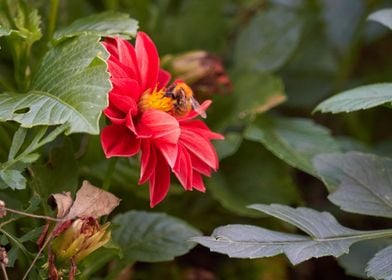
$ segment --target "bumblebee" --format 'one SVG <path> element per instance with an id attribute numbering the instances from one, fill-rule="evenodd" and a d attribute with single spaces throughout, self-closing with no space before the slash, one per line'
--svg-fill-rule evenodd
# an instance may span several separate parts
<path id="1" fill-rule="evenodd" d="M 185 83 L 181 81 L 176 81 L 171 85 L 167 88 L 164 94 L 164 97 L 171 98 L 173 102 L 172 114 L 177 117 L 180 117 L 185 115 L 193 109 L 202 117 L 205 118 L 206 114 L 204 110 L 200 107 L 200 105 L 197 100 L 194 98 L 192 89 Z"/>

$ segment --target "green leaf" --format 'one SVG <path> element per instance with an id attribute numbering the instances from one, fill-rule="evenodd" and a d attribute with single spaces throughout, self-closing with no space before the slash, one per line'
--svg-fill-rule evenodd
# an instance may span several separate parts
<path id="1" fill-rule="evenodd" d="M 392 218 L 392 159 L 379 157 L 372 154 L 365 154 L 357 152 L 350 152 L 343 154 L 322 154 L 317 156 L 314 160 L 314 165 L 324 182 L 328 185 L 335 191 L 328 196 L 329 200 L 340 207 L 344 210 L 350 212 Z"/>
<path id="2" fill-rule="evenodd" d="M 300 17 L 304 20 L 304 24 L 300 43 L 293 54 L 279 73 L 283 78 L 285 89 L 288 99 L 284 106 L 307 108 L 312 108 L 322 100 L 326 98 L 331 91 L 334 83 L 338 65 L 336 57 L 336 49 L 324 47 L 330 45 L 326 33 L 326 23 L 321 14 L 321 9 L 316 5 L 312 5 L 310 1 L 301 1 L 306 7 Z M 332 7 L 338 5 L 342 2 L 349 2 L 347 1 L 333 1 Z M 324 0 L 326 7 L 332 0 Z M 335 18 L 330 22 L 333 23 L 340 19 Z"/>
<path id="3" fill-rule="evenodd" d="M 7 36 L 11 35 L 12 31 L 12 30 L 6 27 L 2 26 L 0 26 L 0 37 Z"/>
<path id="4" fill-rule="evenodd" d="M 218 141 L 214 142 L 214 145 L 218 154 L 220 159 L 222 159 L 232 155 L 236 153 L 240 146 L 243 138 L 241 134 L 232 132 L 230 132 L 225 134 L 225 138 L 224 141 Z"/>
<path id="5" fill-rule="evenodd" d="M 339 151 L 339 147 L 336 141 L 330 135 L 329 131 L 325 128 L 314 123 L 310 120 L 295 118 L 265 118 L 264 116 L 259 118 L 245 130 L 244 137 L 247 139 L 260 142 L 268 149 L 278 157 L 289 164 L 306 172 L 317 177 L 317 173 L 312 164 L 313 157 L 321 153 L 325 153 L 326 151 L 333 152 Z"/>
<path id="6" fill-rule="evenodd" d="M 392 8 L 387 8 L 389 9 L 383 9 L 375 12 L 369 15 L 368 20 L 372 20 L 380 23 L 384 25 L 390 29 L 392 29 Z"/>
<path id="7" fill-rule="evenodd" d="M 26 40 L 30 44 L 31 44 L 37 41 L 42 37 L 42 33 L 40 28 L 41 22 L 41 18 L 36 9 L 29 11 L 23 11 L 23 13 L 21 9 L 18 9 L 18 13 L 14 20 L 17 30 L 15 30 L 15 33 Z"/>
<path id="8" fill-rule="evenodd" d="M 264 72 L 274 71 L 280 68 L 289 58 L 298 45 L 301 33 L 303 23 L 298 15 L 287 9 L 277 8 L 273 8 L 254 16 L 245 28 L 240 33 L 236 42 L 234 54 L 235 63 L 237 68 L 242 69 Z"/>
<path id="9" fill-rule="evenodd" d="M 253 203 L 271 203 L 296 204 L 300 202 L 300 197 L 290 175 L 290 168 L 285 164 L 274 156 L 258 143 L 248 141 L 244 141 L 236 154 L 227 158 L 221 162 L 219 173 L 213 175 L 208 184 L 212 195 L 227 209 L 234 213 L 252 217 L 259 217 L 260 213 L 251 209 L 247 209 L 246 206 Z"/>
<path id="10" fill-rule="evenodd" d="M 365 279 L 367 278 L 366 271 L 365 271 L 369 261 L 377 252 L 391 244 L 392 240 L 388 241 L 387 239 L 376 239 L 374 240 L 362 241 L 351 246 L 349 254 L 341 256 L 337 260 L 340 266 L 344 268 L 346 274 L 360 278 Z"/>
<path id="11" fill-rule="evenodd" d="M 71 142 L 67 138 L 63 146 L 53 149 L 49 154 L 50 161 L 45 164 L 34 164 L 31 169 L 35 175 L 33 179 L 34 188 L 45 201 L 53 193 L 59 193 L 69 191 L 73 194 L 75 193 L 78 186 L 78 163 L 74 157 L 74 151 Z"/>
<path id="12" fill-rule="evenodd" d="M 12 120 L 20 123 L 22 127 L 31 127 L 39 125 L 48 125 L 69 124 L 66 134 L 81 132 L 93 134 L 99 134 L 98 121 L 102 111 L 107 104 L 107 94 L 110 89 L 109 75 L 106 71 L 106 64 L 104 60 L 107 56 L 106 51 L 99 42 L 99 36 L 81 36 L 66 41 L 50 50 L 46 55 L 33 80 L 32 90 L 26 94 L 19 94 L 5 93 L 0 95 L 0 121 Z"/>
<path id="13" fill-rule="evenodd" d="M 189 242 L 189 238 L 200 235 L 200 232 L 184 222 L 178 219 L 162 213 L 149 213 L 142 211 L 131 211 L 118 215 L 113 219 L 113 223 L 119 226 L 113 230 L 112 235 L 114 241 L 120 245 L 123 250 L 124 258 L 131 262 L 135 261 L 154 262 L 172 260 L 175 256 L 179 256 L 186 253 L 196 245 L 192 242 Z"/>
<path id="14" fill-rule="evenodd" d="M 388 104 L 392 102 L 392 83 L 381 83 L 363 86 L 362 86 L 349 90 L 345 91 L 334 96 L 324 101 L 317 106 L 314 111 L 320 111 L 324 113 L 328 112 L 332 113 L 351 112 L 371 108 L 388 103 Z"/>
<path id="15" fill-rule="evenodd" d="M 390 245 L 377 253 L 370 261 L 367 268 L 366 269 L 368 276 L 376 279 L 380 279 L 391 280 L 392 278 L 392 245 Z"/>
<path id="16" fill-rule="evenodd" d="M 280 104 L 286 100 L 286 97 L 284 93 L 284 85 L 280 78 L 267 74 L 254 73 L 245 73 L 237 74 L 234 83 L 235 90 L 234 95 L 238 98 L 237 107 L 238 115 L 241 119 L 248 115 L 252 115 L 264 112 Z"/>
<path id="17" fill-rule="evenodd" d="M 9 169 L 5 170 L 0 170 L 0 177 L 4 183 L 12 189 L 14 190 L 17 189 L 25 189 L 26 185 L 26 180 L 19 170 L 12 169 Z"/>
<path id="18" fill-rule="evenodd" d="M 110 11 L 97 14 L 91 15 L 87 17 L 76 20 L 72 24 L 65 28 L 56 32 L 54 35 L 54 39 L 57 41 L 67 38 L 82 35 L 92 35 L 109 37 L 118 36 L 129 38 L 135 37 L 138 27 L 138 23 L 135 19 L 130 18 L 128 14 L 121 13 Z"/>
<path id="19" fill-rule="evenodd" d="M 210 248 L 213 251 L 229 255 L 230 257 L 243 258 L 256 258 L 273 256 L 284 253 L 293 265 L 297 264 L 314 257 L 320 257 L 330 255 L 337 257 L 349 251 L 349 247 L 354 243 L 362 240 L 390 236 L 392 235 L 392 230 L 366 231 L 360 231 L 351 229 L 340 225 L 330 213 L 322 212 L 307 208 L 292 208 L 287 206 L 274 204 L 269 206 L 261 204 L 250 205 L 250 208 L 258 210 L 287 222 L 297 227 L 309 235 L 308 236 L 274 231 L 254 226 L 246 225 L 228 225 L 215 229 L 210 237 L 195 237 L 190 239 Z"/>
<path id="20" fill-rule="evenodd" d="M 17 131 L 15 133 L 12 140 L 12 144 L 9 151 L 8 160 L 13 160 L 20 149 L 23 144 L 27 133 L 27 129 L 20 127 L 19 127 Z"/>

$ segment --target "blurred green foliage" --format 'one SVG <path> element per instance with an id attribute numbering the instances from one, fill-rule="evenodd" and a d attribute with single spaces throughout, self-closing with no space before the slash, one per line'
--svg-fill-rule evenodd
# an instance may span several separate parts
<path id="1" fill-rule="evenodd" d="M 210 97 L 214 102 L 208 112 L 207 122 L 211 128 L 225 134 L 227 142 L 216 144 L 221 161 L 220 172 L 207 181 L 207 194 L 184 192 L 174 183 L 166 200 L 154 209 L 180 218 L 207 235 L 219 225 L 234 223 L 263 225 L 276 230 L 296 231 L 293 227 L 284 224 L 244 207 L 253 203 L 281 203 L 293 206 L 305 205 L 332 212 L 344 223 L 358 229 L 376 229 L 392 225 L 390 220 L 341 213 L 326 200 L 327 190 L 318 179 L 309 175 L 317 175 L 311 165 L 311 158 L 319 153 L 364 149 L 390 155 L 392 145 L 390 124 L 391 110 L 384 107 L 342 115 L 330 116 L 312 112 L 319 102 L 341 91 L 369 83 L 392 82 L 392 33 L 384 26 L 366 19 L 370 13 L 381 8 L 392 6 L 392 0 L 50 0 L 36 0 L 20 1 L 23 13 L 14 10 L 8 11 L 3 7 L 12 0 L 0 0 L 0 36 L 12 35 L 0 38 L 0 92 L 25 92 L 29 87 L 30 74 L 37 70 L 47 50 L 55 44 L 50 37 L 76 20 L 98 13 L 112 11 L 124 13 L 139 22 L 139 29 L 148 33 L 157 45 L 161 56 L 201 49 L 220 57 L 233 84 L 233 91 L 221 94 L 211 93 Z M 172 261 L 159 264 L 124 262 L 115 252 L 92 272 L 80 273 L 80 279 L 115 279 L 116 270 L 122 269 L 124 279 L 274 279 L 349 279 L 335 262 L 314 260 L 294 268 L 282 257 L 253 260 L 238 260 L 211 253 L 206 249 L 198 246 L 187 254 Z M 109 163 L 102 154 L 98 135 L 74 134 L 68 137 L 62 136 L 39 150 L 41 158 L 25 170 L 26 164 L 15 168 L 28 179 L 28 188 L 23 191 L 12 191 L 0 181 L 0 197 L 9 207 L 54 214 L 45 204 L 49 194 L 60 191 L 75 191 L 78 180 L 87 179 L 99 187 L 104 182 Z M 114 215 L 136 209 L 148 211 L 148 186 L 137 186 L 139 166 L 136 159 L 120 159 L 109 190 L 123 200 Z M 10 256 L 18 261 L 9 275 L 11 279 L 20 279 L 34 256 L 36 235 L 30 231 L 41 225 L 38 221 L 17 218 L 17 222 L 1 227 L 19 237 L 28 234 Z M 6 161 L 18 125 L 14 122 L 1 122 L 0 127 L 0 162 Z M 348 273 L 363 277 L 357 263 L 348 257 L 340 262 Z M 20 31 L 10 31 L 4 23 L 9 19 Z M 86 272 L 95 260 L 93 255 L 85 261 Z M 355 257 L 360 258 L 366 251 L 359 248 Z M 3 245 L 10 244 L 8 238 L 4 236 L 0 239 Z M 22 66 L 27 64 L 31 66 L 27 71 Z M 96 253 L 101 257 L 107 250 Z M 58 13 L 52 10 L 58 4 Z M 41 258 L 40 266 L 46 262 Z"/>

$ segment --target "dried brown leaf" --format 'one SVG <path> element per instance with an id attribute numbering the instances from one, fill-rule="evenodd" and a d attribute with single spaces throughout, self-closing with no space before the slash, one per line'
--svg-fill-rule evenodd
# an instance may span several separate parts
<path id="1" fill-rule="evenodd" d="M 76 198 L 69 212 L 65 218 L 68 219 L 73 219 L 79 217 L 91 217 L 98 218 L 104 215 L 110 214 L 114 208 L 118 206 L 120 201 L 117 197 L 110 193 L 94 186 L 87 181 L 83 181 L 83 185 L 76 194 Z"/>
<path id="2" fill-rule="evenodd" d="M 56 205 L 57 209 L 57 218 L 61 218 L 65 217 L 70 210 L 71 207 L 73 203 L 73 200 L 70 192 L 62 192 L 64 193 L 60 193 L 52 194 L 51 197 L 54 201 Z"/>

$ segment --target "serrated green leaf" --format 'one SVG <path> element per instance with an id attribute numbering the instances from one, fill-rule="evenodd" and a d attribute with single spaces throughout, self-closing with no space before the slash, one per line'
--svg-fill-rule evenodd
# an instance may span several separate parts
<path id="1" fill-rule="evenodd" d="M 298 15 L 287 9 L 277 8 L 272 8 L 253 17 L 247 26 L 240 33 L 236 42 L 234 56 L 236 67 L 240 69 L 254 70 L 262 72 L 274 71 L 278 69 L 285 63 L 296 48 L 299 42 L 301 32 L 303 23 L 301 19 Z"/>
<path id="2" fill-rule="evenodd" d="M 114 242 L 120 245 L 123 250 L 124 258 L 131 262 L 136 261 L 155 262 L 171 260 L 176 256 L 183 255 L 196 245 L 192 242 L 189 242 L 189 238 L 200 235 L 200 232 L 179 219 L 167 215 L 162 213 L 149 213 L 142 211 L 131 211 L 118 215 L 113 219 L 113 223 L 119 226 L 113 230 L 112 235 Z"/>
<path id="3" fill-rule="evenodd" d="M 360 278 L 365 279 L 367 278 L 366 271 L 365 271 L 369 261 L 373 258 L 376 253 L 391 244 L 392 244 L 392 240 L 384 239 L 376 239 L 374 240 L 362 241 L 351 246 L 349 254 L 339 257 L 337 261 L 342 268 L 344 268 L 346 274 Z"/>
<path id="4" fill-rule="evenodd" d="M 263 116 L 247 127 L 243 135 L 247 139 L 260 142 L 268 149 L 278 157 L 289 164 L 306 172 L 317 177 L 317 173 L 313 166 L 312 161 L 313 157 L 321 153 L 325 153 L 326 151 L 333 152 L 339 151 L 339 147 L 336 141 L 330 135 L 329 131 L 325 128 L 314 123 L 310 120 L 297 118 L 267 118 Z"/>
<path id="5" fill-rule="evenodd" d="M 271 203 L 296 204 L 300 202 L 300 197 L 289 172 L 291 168 L 275 157 L 262 146 L 260 144 L 248 141 L 244 141 L 236 154 L 221 161 L 219 174 L 216 174 L 208 181 L 209 189 L 216 200 L 217 200 L 227 209 L 237 214 L 252 217 L 260 217 L 260 213 L 251 209 L 247 209 L 246 206 L 253 203 Z"/>
<path id="6" fill-rule="evenodd" d="M 210 250 L 229 255 L 230 257 L 243 258 L 256 258 L 273 256 L 283 253 L 288 257 L 291 263 L 295 265 L 311 258 L 316 258 L 329 255 L 336 257 L 348 252 L 350 246 L 354 243 L 365 239 L 378 238 L 392 235 L 392 230 L 368 231 L 360 231 L 351 229 L 340 225 L 330 213 L 322 212 L 307 208 L 292 208 L 287 206 L 274 204 L 269 206 L 261 204 L 250 205 L 250 208 L 261 211 L 294 225 L 309 235 L 308 236 L 274 231 L 254 226 L 246 225 L 231 225 L 220 227 L 214 230 L 211 237 L 195 237 L 191 239 L 211 249 Z"/>
<path id="7" fill-rule="evenodd" d="M 320 111 L 324 113 L 331 113 L 352 112 L 354 111 L 372 108 L 377 106 L 392 102 L 392 83 L 380 83 L 370 85 L 362 86 L 349 90 L 345 91 L 334 96 L 324 101 L 317 106 L 314 111 Z"/>
<path id="8" fill-rule="evenodd" d="M 325 183 L 336 190 L 328 196 L 329 200 L 340 207 L 344 210 L 350 212 L 392 218 L 392 159 L 379 157 L 372 154 L 365 154 L 357 152 L 351 152 L 343 154 L 321 154 L 314 158 L 314 166 Z"/>
<path id="9" fill-rule="evenodd" d="M 0 170 L 0 177 L 6 185 L 15 190 L 16 189 L 25 189 L 26 185 L 26 180 L 19 170 L 12 169 L 8 169 L 6 170 Z"/>
<path id="10" fill-rule="evenodd" d="M 77 36 L 84 34 L 84 35 L 88 34 L 93 35 L 109 37 L 118 36 L 122 36 L 128 38 L 135 37 L 138 27 L 138 23 L 135 19 L 130 18 L 128 14 L 121 13 L 110 11 L 97 14 L 91 15 L 87 17 L 76 20 L 72 24 L 65 28 L 56 32 L 54 35 L 54 39 L 58 41 L 67 38 Z"/>
<path id="11" fill-rule="evenodd" d="M 369 15 L 368 20 L 372 20 L 380 23 L 384 25 L 390 29 L 392 29 L 392 8 L 387 8 L 389 9 L 383 9 L 375 12 Z"/>
<path id="12" fill-rule="evenodd" d="M 373 258 L 369 261 L 368 266 L 366 269 L 368 276 L 377 279 L 391 280 L 392 278 L 392 245 L 390 245 L 377 253 Z"/>
<path id="13" fill-rule="evenodd" d="M 0 121 L 12 120 L 20 123 L 22 127 L 31 127 L 39 125 L 48 125 L 69 124 L 66 134 L 81 132 L 93 134 L 99 134 L 98 121 L 102 111 L 107 104 L 107 94 L 110 89 L 109 75 L 106 71 L 106 64 L 104 60 L 107 56 L 106 51 L 99 42 L 99 36 L 81 36 L 66 41 L 50 50 L 46 55 L 33 80 L 32 90 L 26 94 L 17 94 L 5 93 L 0 95 Z"/>

